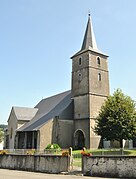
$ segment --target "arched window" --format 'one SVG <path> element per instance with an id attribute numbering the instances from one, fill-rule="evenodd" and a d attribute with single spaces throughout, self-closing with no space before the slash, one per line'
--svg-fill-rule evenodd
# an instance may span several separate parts
<path id="1" fill-rule="evenodd" d="M 101 75 L 102 74 L 98 73 L 98 81 L 101 81 Z"/>
<path id="2" fill-rule="evenodd" d="M 97 57 L 97 63 L 100 67 L 100 57 Z"/>
<path id="3" fill-rule="evenodd" d="M 82 57 L 80 57 L 78 61 L 78 64 L 81 65 L 82 63 Z"/>

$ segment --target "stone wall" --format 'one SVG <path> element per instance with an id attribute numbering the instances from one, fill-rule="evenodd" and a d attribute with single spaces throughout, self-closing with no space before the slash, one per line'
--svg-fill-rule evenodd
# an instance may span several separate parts
<path id="1" fill-rule="evenodd" d="M 136 178 L 136 156 L 100 156 L 93 156 L 89 157 L 87 156 L 83 156 L 82 170 L 83 170 L 84 175 L 92 176 L 109 177 L 114 177 L 131 178 Z"/>
<path id="2" fill-rule="evenodd" d="M 17 121 L 18 123 L 17 118 L 14 112 L 13 108 L 12 108 L 8 121 L 8 127 L 9 141 L 8 147 L 11 149 L 15 148 L 14 147 L 15 138 L 17 126 Z"/>
<path id="3" fill-rule="evenodd" d="M 47 145 L 52 143 L 52 135 L 53 123 L 53 119 L 50 120 L 42 126 L 39 130 L 39 137 L 38 142 L 39 140 L 38 144 L 39 143 L 37 148 L 41 150 L 44 150 Z"/>
<path id="4" fill-rule="evenodd" d="M 46 156 L 42 155 L 10 155 L 6 154 L 8 155 L 0 155 L 0 168 L 9 169 L 21 170 L 28 171 L 40 172 L 49 173 L 53 173 L 68 172 L 70 165 L 70 161 L 69 157 L 65 156 L 61 156 L 49 155 Z"/>
<path id="5" fill-rule="evenodd" d="M 66 149 L 70 147 L 68 146 L 72 146 L 73 134 L 73 120 L 63 120 L 59 119 L 58 122 L 58 127 L 56 135 L 57 141 L 56 139 L 56 143 L 60 145 L 61 148 Z"/>

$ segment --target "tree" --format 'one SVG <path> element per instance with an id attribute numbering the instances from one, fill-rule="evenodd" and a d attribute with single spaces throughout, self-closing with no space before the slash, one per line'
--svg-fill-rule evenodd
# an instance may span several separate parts
<path id="1" fill-rule="evenodd" d="M 94 129 L 94 132 L 99 135 L 104 139 L 109 140 L 116 140 L 120 142 L 120 146 L 122 149 L 123 145 L 123 139 L 127 140 L 128 139 L 135 139 L 136 137 L 136 117 L 135 102 L 128 96 L 123 94 L 123 92 L 119 89 L 117 89 L 111 97 L 110 95 L 102 106 L 98 117 L 96 119 L 96 125 Z"/>
<path id="2" fill-rule="evenodd" d="M 2 142 L 4 137 L 4 132 L 2 128 L 0 128 L 0 142 Z"/>
<path id="3" fill-rule="evenodd" d="M 2 124 L 0 124 L 0 128 L 2 128 L 3 130 L 8 127 L 6 126 L 8 125 Z"/>

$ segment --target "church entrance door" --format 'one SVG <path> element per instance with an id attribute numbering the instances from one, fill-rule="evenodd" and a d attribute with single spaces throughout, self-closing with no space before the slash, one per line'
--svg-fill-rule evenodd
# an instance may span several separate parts
<path id="1" fill-rule="evenodd" d="M 84 146 L 85 148 L 85 138 L 84 134 L 82 130 L 77 130 L 75 133 L 75 148 L 78 149 L 83 149 Z"/>

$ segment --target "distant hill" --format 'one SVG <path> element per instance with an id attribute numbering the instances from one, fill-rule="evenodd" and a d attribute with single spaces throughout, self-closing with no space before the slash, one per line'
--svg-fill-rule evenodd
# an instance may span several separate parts
<path id="1" fill-rule="evenodd" d="M 0 128 L 4 129 L 7 128 L 7 125 L 1 124 L 0 123 Z"/>

